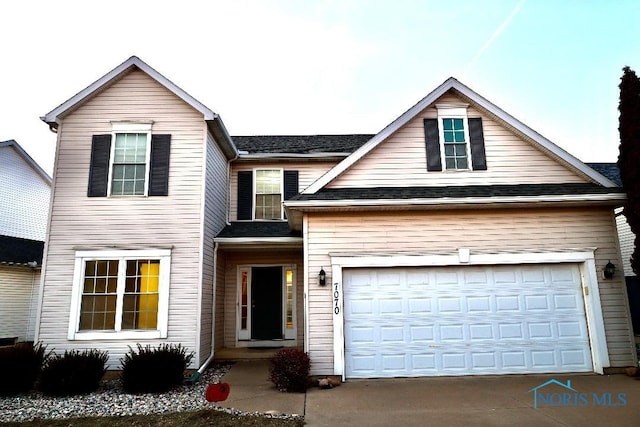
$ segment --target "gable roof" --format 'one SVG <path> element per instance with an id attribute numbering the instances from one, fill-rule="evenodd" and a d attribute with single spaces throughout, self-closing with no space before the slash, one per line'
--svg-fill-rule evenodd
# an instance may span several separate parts
<path id="1" fill-rule="evenodd" d="M 375 135 L 369 134 L 348 134 L 344 135 L 302 135 L 280 136 L 267 135 L 259 136 L 231 136 L 241 155 L 245 152 L 249 154 L 267 154 L 276 153 L 299 154 L 336 153 L 350 154 L 359 148 Z"/>
<path id="2" fill-rule="evenodd" d="M 87 87 L 45 115 L 40 118 L 53 129 L 57 128 L 65 114 L 74 110 L 88 100 L 108 87 L 133 69 L 139 69 L 193 108 L 202 114 L 210 129 L 229 158 L 235 157 L 237 151 L 219 115 L 214 112 L 169 80 L 136 56 L 132 56 Z"/>
<path id="3" fill-rule="evenodd" d="M 38 163 L 34 161 L 28 153 L 14 140 L 9 140 L 5 141 L 0 141 L 0 148 L 5 147 L 13 147 L 15 150 L 34 171 L 50 186 L 52 182 L 52 178 L 42 169 Z"/>
<path id="4" fill-rule="evenodd" d="M 315 193 L 327 185 L 361 159 L 403 126 L 435 102 L 447 92 L 452 89 L 477 106 L 483 109 L 496 118 L 534 142 L 544 151 L 559 159 L 572 168 L 581 173 L 597 184 L 607 187 L 616 187 L 615 183 L 586 165 L 575 157 L 553 143 L 466 86 L 454 78 L 450 77 L 425 97 L 382 130 L 352 154 L 334 167 L 304 190 L 303 193 Z"/>

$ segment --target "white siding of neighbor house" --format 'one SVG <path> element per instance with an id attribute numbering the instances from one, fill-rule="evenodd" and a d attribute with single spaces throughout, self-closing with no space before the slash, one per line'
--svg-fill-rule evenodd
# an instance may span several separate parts
<path id="1" fill-rule="evenodd" d="M 279 250 L 271 249 L 267 251 L 256 250 L 245 252 L 224 252 L 225 263 L 226 267 L 225 271 L 224 316 L 224 347 L 236 348 L 236 337 L 238 290 L 238 266 L 282 265 L 287 266 L 292 264 L 296 266 L 296 305 L 297 337 L 298 346 L 302 347 L 304 330 L 303 293 L 304 276 L 302 250 Z"/>
<path id="2" fill-rule="evenodd" d="M 334 166 L 337 162 L 333 161 L 279 162 L 236 162 L 232 163 L 232 171 L 229 184 L 230 188 L 230 207 L 230 221 L 237 221 L 237 173 L 240 171 L 246 171 L 256 169 L 269 169 L 269 168 L 289 170 L 297 170 L 299 173 L 298 179 L 299 191 L 303 190 Z"/>
<path id="3" fill-rule="evenodd" d="M 68 341 L 67 336 L 72 288 L 74 257 L 76 250 L 171 248 L 171 268 L 169 301 L 168 338 L 163 340 L 146 340 L 141 344 L 179 343 L 197 354 L 190 365 L 195 368 L 200 362 L 197 347 L 199 316 L 198 299 L 204 277 L 201 273 L 202 230 L 202 193 L 206 127 L 203 116 L 140 70 L 135 69 L 64 117 L 58 131 L 58 145 L 49 239 L 43 276 L 43 293 L 38 338 L 57 351 L 75 348 L 96 348 L 109 351 L 111 368 L 118 368 L 120 359 L 127 351 L 132 342 L 119 340 L 83 341 Z M 87 188 L 92 134 L 111 134 L 111 121 L 130 121 L 153 120 L 153 134 L 171 134 L 169 181 L 169 195 L 165 197 L 87 197 Z"/>
<path id="4" fill-rule="evenodd" d="M 40 241 L 45 241 L 50 193 L 51 189 L 49 183 L 27 163 L 14 146 L 8 145 L 0 148 L 0 235 Z"/>
<path id="5" fill-rule="evenodd" d="M 207 138 L 206 163 L 206 184 L 204 196 L 204 215 L 203 264 L 203 277 L 201 290 L 200 339 L 200 363 L 204 362 L 213 349 L 212 336 L 214 309 L 214 294 L 215 260 L 213 239 L 225 225 L 227 202 L 227 160 L 212 135 L 208 133 Z"/>
<path id="6" fill-rule="evenodd" d="M 424 126 L 423 118 L 438 118 L 435 106 L 428 107 L 328 185 L 327 188 L 430 186 L 447 186 L 540 183 L 557 183 L 588 182 L 585 178 L 572 171 L 558 161 L 548 156 L 494 119 L 470 105 L 468 109 L 468 117 L 482 117 L 487 165 L 487 171 L 455 171 L 427 172 Z M 439 99 L 437 103 L 458 103 L 466 101 L 449 94 Z"/>
<path id="7" fill-rule="evenodd" d="M 346 214 L 308 214 L 308 246 L 309 316 L 309 350 L 312 361 L 312 375 L 333 373 L 333 328 L 331 287 L 317 287 L 317 272 L 323 266 L 331 284 L 331 254 L 443 254 L 456 253 L 459 248 L 469 248 L 472 253 L 498 253 L 506 251 L 531 252 L 594 247 L 605 330 L 611 366 L 622 367 L 631 365 L 634 360 L 626 291 L 622 273 L 610 280 L 601 279 L 601 269 L 610 259 L 615 265 L 620 263 L 613 213 L 609 208 L 592 208 L 485 210 L 463 211 L 360 213 Z"/>
<path id="8" fill-rule="evenodd" d="M 634 236 L 624 215 L 619 213 L 623 210 L 618 208 L 616 211 L 617 214 L 616 221 L 619 241 L 621 250 L 623 271 L 625 276 L 635 276 L 632 269 L 630 261 L 634 247 Z"/>
<path id="9" fill-rule="evenodd" d="M 33 341 L 40 279 L 40 270 L 27 267 L 0 265 L 0 338 L 17 337 L 19 341 Z"/>

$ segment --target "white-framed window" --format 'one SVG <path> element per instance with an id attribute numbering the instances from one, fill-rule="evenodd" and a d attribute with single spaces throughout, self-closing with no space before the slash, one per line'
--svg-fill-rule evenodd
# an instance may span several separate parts
<path id="1" fill-rule="evenodd" d="M 121 123 L 112 123 L 112 140 L 111 149 L 108 193 L 112 196 L 130 196 L 135 195 L 146 196 L 148 192 L 151 134 L 152 123 L 125 122 Z"/>
<path id="2" fill-rule="evenodd" d="M 261 220 L 279 220 L 283 219 L 283 169 L 255 169 L 254 176 L 254 219 Z"/>
<path id="3" fill-rule="evenodd" d="M 171 251 L 167 249 L 144 250 L 76 251 L 75 258 L 72 298 L 68 338 L 72 340 L 167 338 L 168 300 Z"/>
<path id="4" fill-rule="evenodd" d="M 438 115 L 439 139 L 440 140 L 442 157 L 441 158 L 443 170 L 470 170 L 471 159 L 470 155 L 469 136 L 469 131 L 466 105 L 446 105 L 437 104 Z"/>

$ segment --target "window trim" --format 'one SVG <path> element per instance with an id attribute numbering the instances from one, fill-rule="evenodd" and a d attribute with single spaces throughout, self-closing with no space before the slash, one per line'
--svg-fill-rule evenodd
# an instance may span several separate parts
<path id="1" fill-rule="evenodd" d="M 442 172 L 449 172 L 472 171 L 473 169 L 471 153 L 471 147 L 469 131 L 468 115 L 467 112 L 468 104 L 437 104 L 436 106 L 438 114 L 438 135 L 440 148 Z M 448 169 L 446 166 L 446 160 L 444 134 L 444 119 L 462 119 L 463 121 L 465 143 L 465 147 L 467 162 L 467 168 L 456 168 Z"/>
<path id="2" fill-rule="evenodd" d="M 76 251 L 73 276 L 73 286 L 69 317 L 68 340 L 111 340 L 134 339 L 148 339 L 167 338 L 168 330 L 169 291 L 170 277 L 171 249 L 149 249 L 147 250 L 100 250 Z M 84 278 L 84 269 L 87 261 L 94 260 L 118 260 L 119 263 L 131 259 L 158 259 L 160 263 L 159 293 L 157 326 L 157 330 L 94 331 L 80 331 L 79 326 Z M 122 304 L 123 293 L 118 293 L 118 305 Z"/>
<path id="3" fill-rule="evenodd" d="M 284 168 L 276 168 L 278 167 L 268 168 L 264 167 L 262 168 L 254 168 L 253 171 L 252 205 L 252 221 L 279 221 L 284 220 Z M 279 171 L 280 177 L 280 217 L 275 219 L 270 219 L 256 218 L 257 208 L 257 184 L 257 171 Z"/>
<path id="4" fill-rule="evenodd" d="M 112 122 L 111 141 L 109 164 L 109 171 L 107 185 L 107 197 L 148 197 L 150 180 L 151 164 L 151 148 L 152 128 L 153 122 Z M 116 135 L 119 134 L 146 134 L 145 159 L 145 171 L 144 194 L 116 195 L 112 194 L 112 188 L 114 164 L 116 144 Z"/>

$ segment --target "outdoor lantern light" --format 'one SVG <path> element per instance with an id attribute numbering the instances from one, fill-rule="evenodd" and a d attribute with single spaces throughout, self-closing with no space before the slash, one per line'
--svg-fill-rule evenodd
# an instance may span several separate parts
<path id="1" fill-rule="evenodd" d="M 325 286 L 326 284 L 326 273 L 322 267 L 319 273 L 319 285 L 321 286 Z"/>
<path id="2" fill-rule="evenodd" d="M 606 279 L 610 279 L 613 278 L 615 271 L 615 265 L 609 261 L 604 268 L 603 273 L 604 271 L 604 276 Z"/>

